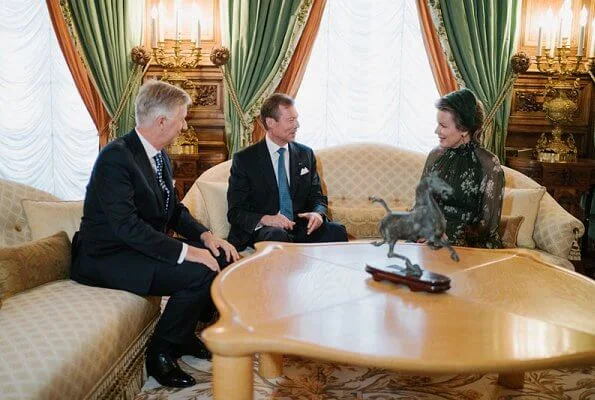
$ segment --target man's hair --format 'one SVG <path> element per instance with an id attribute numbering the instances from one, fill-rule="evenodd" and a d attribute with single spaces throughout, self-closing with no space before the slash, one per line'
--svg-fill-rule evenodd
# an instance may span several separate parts
<path id="1" fill-rule="evenodd" d="M 260 113 L 260 118 L 263 125 L 266 130 L 270 129 L 269 128 L 266 122 L 266 118 L 272 118 L 277 122 L 280 114 L 279 106 L 289 107 L 294 105 L 294 100 L 291 96 L 281 93 L 274 93 L 265 100 L 261 108 Z"/>
<path id="2" fill-rule="evenodd" d="M 192 102 L 190 96 L 183 90 L 175 86 L 165 82 L 156 80 L 149 80 L 141 86 L 137 95 L 135 103 L 135 118 L 137 126 L 142 126 L 153 121 L 153 120 L 162 115 L 171 118 L 175 112 L 177 108 L 184 105 L 189 106 Z"/>

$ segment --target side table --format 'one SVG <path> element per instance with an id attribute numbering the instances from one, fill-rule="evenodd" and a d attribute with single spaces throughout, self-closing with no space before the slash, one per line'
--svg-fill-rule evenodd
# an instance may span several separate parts
<path id="1" fill-rule="evenodd" d="M 549 163 L 527 158 L 517 157 L 506 157 L 506 166 L 519 171 L 535 180 L 546 188 L 549 194 L 569 212 L 584 223 L 586 230 L 581 246 L 583 254 L 595 251 L 595 241 L 589 241 L 588 231 L 591 214 L 590 210 L 592 191 L 595 186 L 595 160 L 587 159 L 581 159 L 576 162 L 567 162 Z M 584 208 L 580 202 L 584 195 L 585 199 Z"/>

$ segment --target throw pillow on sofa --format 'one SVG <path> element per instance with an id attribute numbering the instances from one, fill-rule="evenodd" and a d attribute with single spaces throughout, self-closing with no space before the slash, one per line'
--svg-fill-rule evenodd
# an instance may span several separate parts
<path id="1" fill-rule="evenodd" d="M 499 225 L 499 232 L 504 249 L 505 248 L 513 248 L 517 247 L 517 240 L 519 231 L 522 224 L 524 220 L 524 216 L 502 216 Z"/>
<path id="2" fill-rule="evenodd" d="M 54 234 L 61 231 L 65 231 L 71 241 L 75 232 L 79 230 L 81 220 L 83 213 L 83 201 L 43 201 L 23 199 L 22 203 L 31 231 L 32 239 L 37 240 Z"/>
<path id="3" fill-rule="evenodd" d="M 0 247 L 0 297 L 4 300 L 22 291 L 36 287 L 48 282 L 68 278 L 71 264 L 71 246 L 69 238 L 65 232 L 60 232 L 52 236 L 24 244 Z"/>
<path id="4" fill-rule="evenodd" d="M 535 223 L 539 209 L 540 202 L 545 192 L 545 187 L 532 189 L 506 188 L 503 202 L 502 213 L 503 216 L 524 216 L 525 218 L 519 229 L 517 240 L 517 246 L 531 249 L 535 249 L 535 243 L 533 239 L 533 234 Z"/>
<path id="5" fill-rule="evenodd" d="M 227 218 L 228 205 L 227 198 L 228 183 L 225 181 L 198 181 L 197 183 L 205 202 L 207 211 L 210 229 L 214 235 L 223 238 L 227 238 L 230 230 L 230 225 Z"/>

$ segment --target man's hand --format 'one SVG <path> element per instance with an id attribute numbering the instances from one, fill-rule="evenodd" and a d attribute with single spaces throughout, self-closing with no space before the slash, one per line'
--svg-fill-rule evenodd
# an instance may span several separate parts
<path id="1" fill-rule="evenodd" d="M 200 237 L 204 245 L 217 257 L 218 257 L 220 253 L 220 249 L 224 251 L 226 257 L 226 261 L 230 262 L 231 259 L 234 262 L 239 260 L 239 255 L 235 247 L 225 240 L 217 237 L 213 235 L 210 231 L 202 233 Z"/>
<path id="2" fill-rule="evenodd" d="M 323 222 L 323 218 L 320 213 L 314 212 L 308 212 L 306 213 L 300 213 L 299 212 L 298 217 L 308 219 L 307 232 L 308 236 L 309 235 L 321 226 Z"/>
<path id="3" fill-rule="evenodd" d="M 220 268 L 217 261 L 209 251 L 205 249 L 202 249 L 189 245 L 185 260 L 198 263 L 201 263 L 205 265 L 210 269 L 216 272 L 220 272 Z"/>
<path id="4" fill-rule="evenodd" d="M 296 223 L 288 219 L 285 215 L 279 213 L 275 215 L 265 215 L 261 218 L 260 223 L 265 226 L 269 226 L 286 229 L 291 231 Z"/>

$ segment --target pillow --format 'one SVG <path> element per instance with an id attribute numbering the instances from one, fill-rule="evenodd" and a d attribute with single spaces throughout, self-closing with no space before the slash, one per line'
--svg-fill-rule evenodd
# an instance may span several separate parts
<path id="1" fill-rule="evenodd" d="M 83 201 L 40 201 L 23 199 L 22 203 L 31 231 L 32 239 L 37 240 L 54 234 L 57 232 L 63 231 L 67 233 L 68 237 L 71 241 L 75 232 L 79 230 L 83 211 Z"/>
<path id="2" fill-rule="evenodd" d="M 524 220 L 524 216 L 502 216 L 499 225 L 499 234 L 501 238 L 502 242 L 504 248 L 513 248 L 517 247 L 517 239 L 520 227 Z"/>
<path id="3" fill-rule="evenodd" d="M 8 246 L 0 248 L 0 298 L 5 299 L 25 290 L 33 288 L 48 282 L 68 278 L 71 264 L 71 247 L 69 238 L 65 232 L 60 232 L 52 236 L 35 241 L 17 245 Z"/>
<path id="4" fill-rule="evenodd" d="M 517 216 L 521 215 L 525 217 L 523 222 L 520 227 L 517 238 L 517 243 L 518 247 L 523 247 L 531 249 L 535 248 L 535 243 L 533 239 L 533 234 L 535 222 L 539 209 L 539 204 L 545 192 L 545 188 L 541 187 L 533 189 L 505 188 L 502 212 L 502 216 Z"/>
<path id="5" fill-rule="evenodd" d="M 205 202 L 209 221 L 210 228 L 214 235 L 223 238 L 227 238 L 230 230 L 230 225 L 227 218 L 228 205 L 227 198 L 228 183 L 225 181 L 197 181 L 198 185 Z"/>

